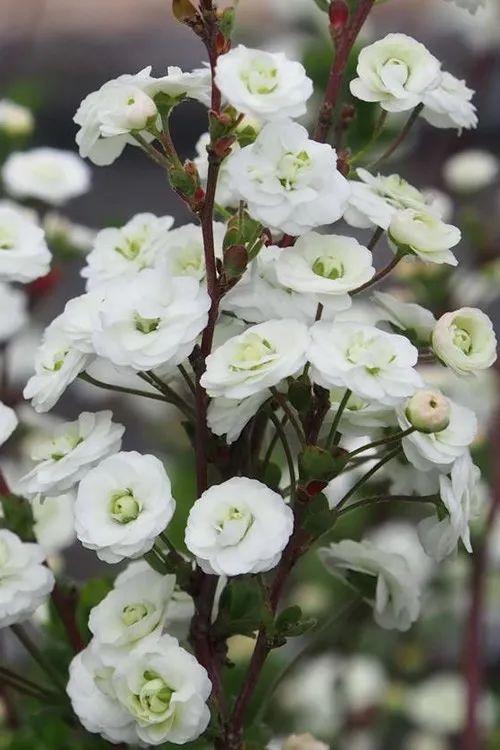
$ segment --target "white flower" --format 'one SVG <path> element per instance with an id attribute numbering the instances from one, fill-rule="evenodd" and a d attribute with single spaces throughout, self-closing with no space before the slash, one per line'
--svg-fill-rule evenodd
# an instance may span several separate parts
<path id="1" fill-rule="evenodd" d="M 12 137 L 23 137 L 31 134 L 34 127 L 34 118 L 32 112 L 26 107 L 8 99 L 0 99 L 0 130 Z"/>
<path id="2" fill-rule="evenodd" d="M 458 404 L 450 399 L 449 404 L 450 409 L 448 426 L 442 431 L 429 434 L 421 432 L 413 432 L 402 439 L 402 447 L 407 458 L 416 469 L 423 471 L 439 470 L 447 473 L 454 461 L 465 453 L 475 437 L 477 430 L 477 420 L 475 414 L 468 408 Z M 398 420 L 402 431 L 410 428 L 411 424 L 406 415 L 406 404 L 398 407 Z"/>
<path id="3" fill-rule="evenodd" d="M 2 179 L 6 190 L 9 194 L 18 199 L 36 199 L 51 205 L 59 206 L 74 198 L 83 194 L 89 190 L 90 184 L 90 170 L 80 157 L 72 152 L 46 147 L 42 147 L 23 152 L 17 152 L 10 155 L 7 159 L 2 169 Z"/>
<path id="4" fill-rule="evenodd" d="M 349 576 L 339 571 L 353 571 L 377 578 L 374 594 L 374 618 L 378 625 L 384 628 L 406 631 L 419 616 L 420 606 L 420 592 L 418 581 L 403 554 L 383 551 L 368 541 L 357 542 L 350 540 L 344 540 L 319 550 L 321 561 L 329 571 L 341 577 Z"/>
<path id="5" fill-rule="evenodd" d="M 54 586 L 54 578 L 52 573 L 43 563 L 45 558 L 42 548 L 36 544 L 22 542 L 17 535 L 5 529 L 0 529 L 0 628 L 27 620 L 43 602 Z"/>
<path id="6" fill-rule="evenodd" d="M 311 366 L 311 376 L 314 382 L 328 389 L 337 386 L 344 386 L 363 399 L 373 400 L 391 407 L 413 393 L 421 384 L 421 378 L 414 369 L 418 359 L 418 351 L 405 337 L 381 331 L 373 327 L 354 323 L 330 323 L 319 320 L 311 329 L 311 344 L 308 355 Z"/>
<path id="7" fill-rule="evenodd" d="M 417 304 L 404 302 L 393 296 L 387 293 L 379 292 L 374 292 L 372 298 L 378 308 L 380 308 L 383 314 L 381 320 L 386 321 L 399 333 L 404 333 L 416 344 L 425 346 L 430 344 L 432 332 L 436 323 L 436 320 L 432 312 Z"/>
<path id="8" fill-rule="evenodd" d="M 88 157 L 99 166 L 109 165 L 120 155 L 127 144 L 138 145 L 132 135 L 134 131 L 151 140 L 146 130 L 149 124 L 157 125 L 158 111 L 154 98 L 159 92 L 175 98 L 185 95 L 207 102 L 210 72 L 206 69 L 185 73 L 175 67 L 168 69 L 167 76 L 157 79 L 151 77 L 151 66 L 134 75 L 125 74 L 104 84 L 99 90 L 91 93 L 81 103 L 74 117 L 74 122 L 80 126 L 76 139 L 82 157 Z"/>
<path id="9" fill-rule="evenodd" d="M 112 678 L 112 684 L 118 701 L 133 720 L 138 739 L 146 745 L 158 745 L 168 742 L 183 744 L 194 740 L 204 732 L 210 720 L 210 712 L 206 704 L 212 688 L 205 669 L 196 661 L 195 657 L 180 647 L 176 639 L 164 634 L 158 641 L 145 642 L 144 646 L 133 650 L 128 658 L 119 662 Z"/>
<path id="10" fill-rule="evenodd" d="M 69 337 L 59 326 L 53 323 L 45 330 L 42 342 L 37 350 L 35 357 L 35 374 L 30 378 L 23 391 L 24 398 L 32 401 L 33 408 L 39 412 L 49 411 L 59 399 L 67 387 L 87 366 L 92 359 L 92 355 L 86 354 L 74 348 Z"/>
<path id="11" fill-rule="evenodd" d="M 87 473 L 80 483 L 75 507 L 76 531 L 78 538 L 85 547 L 95 550 L 99 558 L 109 563 L 116 563 L 125 558 L 137 558 L 151 549 L 157 536 L 165 529 L 172 517 L 176 504 L 172 497 L 170 481 L 161 462 L 156 457 L 135 452 L 121 452 L 107 458 Z"/>
<path id="12" fill-rule="evenodd" d="M 206 325 L 210 300 L 205 288 L 191 277 L 170 277 L 159 269 L 146 269 L 136 277 L 129 278 L 108 285 L 105 290 L 104 299 L 99 312 L 99 324 L 93 336 L 93 343 L 96 353 L 110 360 L 116 365 L 131 367 L 136 370 L 147 370 L 160 366 L 164 367 L 177 365 L 191 353 L 197 337 Z"/>
<path id="13" fill-rule="evenodd" d="M 285 249 L 280 255 L 276 264 L 276 272 L 279 282 L 284 286 L 300 293 L 310 293 L 327 295 L 337 310 L 348 309 L 352 303 L 348 293 L 371 279 L 376 272 L 372 264 L 373 259 L 371 252 L 354 238 L 338 235 L 324 235 L 312 231 L 299 238 L 293 248 Z"/>
<path id="14" fill-rule="evenodd" d="M 379 431 L 397 424 L 393 408 L 382 404 L 377 401 L 371 401 L 360 398 L 357 394 L 351 393 L 343 411 L 338 429 L 340 433 L 348 435 L 365 436 L 375 431 Z M 345 392 L 345 388 L 335 387 L 330 390 L 330 409 L 332 416 L 336 414 Z"/>
<path id="15" fill-rule="evenodd" d="M 228 160 L 227 158 L 222 161 L 219 170 L 215 197 L 216 203 L 224 207 L 233 208 L 237 208 L 239 204 L 239 198 L 235 187 L 232 183 L 231 177 L 227 168 Z M 200 137 L 196 145 L 196 157 L 192 160 L 198 172 L 202 186 L 206 187 L 209 163 L 207 147 L 209 146 L 211 139 L 209 133 L 204 133 Z M 240 146 L 236 140 L 231 147 L 231 153 L 239 152 Z"/>
<path id="16" fill-rule="evenodd" d="M 205 263 L 203 237 L 200 225 L 188 224 L 171 230 L 165 238 L 166 251 L 165 256 L 165 262 L 168 273 L 174 276 L 190 276 L 200 281 L 205 277 Z M 216 258 L 222 258 L 222 249 L 226 226 L 219 222 L 214 222 L 213 227 L 215 251 Z"/>
<path id="17" fill-rule="evenodd" d="M 465 307 L 453 312 L 445 313 L 439 320 L 434 329 L 432 337 L 432 346 L 435 353 L 443 363 L 460 375 L 466 375 L 472 372 L 490 367 L 495 361 L 497 357 L 497 342 L 491 319 L 479 309 Z"/>
<path id="18" fill-rule="evenodd" d="M 168 590 L 168 600 L 165 604 L 166 609 L 162 620 L 165 630 L 176 638 L 183 639 L 187 638 L 192 617 L 194 613 L 194 605 L 192 597 L 184 591 L 177 587 L 175 576 L 168 576 L 155 572 L 145 560 L 136 560 L 129 563 L 125 569 L 116 577 L 113 590 L 118 591 L 122 589 L 127 590 L 129 583 L 134 586 L 137 581 L 150 581 L 153 587 L 158 587 L 158 581 L 167 579 L 169 583 Z"/>
<path id="19" fill-rule="evenodd" d="M 312 81 L 307 77 L 305 69 L 300 63 L 289 60 L 283 53 L 270 53 L 240 45 L 218 58 L 215 79 L 216 84 L 227 101 L 238 111 L 263 120 L 269 120 L 301 117 L 306 111 L 306 103 L 313 92 Z"/>
<path id="20" fill-rule="evenodd" d="M 5 343 L 24 326 L 28 319 L 27 312 L 27 301 L 24 292 L 5 283 L 0 281 L 0 344 Z"/>
<path id="21" fill-rule="evenodd" d="M 91 249 L 97 233 L 95 230 L 84 225 L 78 224 L 65 217 L 55 209 L 46 213 L 43 217 L 43 227 L 49 244 L 55 243 L 56 245 L 61 243 L 65 246 L 69 246 L 73 250 L 82 254 L 87 254 Z"/>
<path id="22" fill-rule="evenodd" d="M 476 128 L 478 121 L 475 107 L 471 101 L 475 91 L 467 87 L 465 81 L 458 79 L 449 73 L 445 71 L 438 86 L 424 96 L 424 107 L 420 115 L 429 123 L 437 128 L 457 128 L 458 130 Z"/>
<path id="23" fill-rule="evenodd" d="M 142 213 L 136 215 L 120 228 L 105 228 L 98 233 L 91 251 L 86 258 L 87 264 L 80 274 L 87 279 L 87 288 L 91 289 L 104 282 L 122 278 L 133 275 L 146 268 L 151 268 L 156 265 L 161 257 L 165 256 L 169 237 L 168 233 L 174 222 L 173 218 L 169 216 L 158 217 L 150 213 Z"/>
<path id="24" fill-rule="evenodd" d="M 242 399 L 276 385 L 283 379 L 294 374 L 305 365 L 309 338 L 306 326 L 294 320 L 272 320 L 249 328 L 244 333 L 232 338 L 209 355 L 206 360 L 206 370 L 201 379 L 201 383 L 209 395 L 213 397 L 223 396 L 232 399 Z"/>
<path id="25" fill-rule="evenodd" d="M 196 556 L 198 563 L 205 572 L 231 576 L 249 573 L 266 572 L 277 564 L 293 530 L 293 513 L 282 497 L 257 480 L 240 477 L 234 477 L 205 491 L 192 507 L 188 519 L 185 539 L 187 548 Z"/>
<path id="26" fill-rule="evenodd" d="M 363 168 L 359 168 L 355 171 L 360 180 L 350 180 L 349 184 L 351 192 L 344 216 L 345 221 L 352 226 L 360 228 L 368 228 L 374 225 L 387 230 L 394 215 L 398 210 L 409 208 L 433 210 L 424 194 L 397 174 L 385 176 L 379 174 L 375 176 Z"/>
<path id="27" fill-rule="evenodd" d="M 225 434 L 227 444 L 230 444 L 239 438 L 243 429 L 257 412 L 260 407 L 268 397 L 268 393 L 264 390 L 242 399 L 229 399 L 223 397 L 212 399 L 208 407 L 207 420 L 208 425 L 213 434 L 221 436 Z"/>
<path id="28" fill-rule="evenodd" d="M 69 300 L 66 304 L 63 312 L 53 321 L 51 325 L 58 328 L 68 339 L 72 347 L 78 351 L 89 355 L 94 353 L 92 336 L 98 325 L 99 320 L 98 316 L 100 308 L 103 302 L 104 295 L 99 288 Z"/>
<path id="29" fill-rule="evenodd" d="M 164 576 L 149 568 L 126 578 L 126 581 L 108 593 L 100 603 L 91 610 L 88 625 L 97 643 L 101 646 L 117 648 L 127 647 L 127 650 L 142 639 L 154 633 L 160 635 L 166 619 L 168 605 L 175 586 L 175 575 Z"/>
<path id="30" fill-rule="evenodd" d="M 31 458 L 37 462 L 34 468 L 20 480 L 19 492 L 30 499 L 38 495 L 56 495 L 72 488 L 93 467 L 104 458 L 117 452 L 121 446 L 121 439 L 125 429 L 121 424 L 113 423 L 111 410 L 94 413 L 86 412 L 81 413 L 76 421 L 62 423 L 52 434 L 34 444 L 31 450 Z"/>
<path id="31" fill-rule="evenodd" d="M 118 702 L 112 680 L 114 669 L 104 662 L 102 650 L 94 640 L 87 647 L 73 658 L 69 668 L 69 680 L 67 686 L 67 692 L 76 715 L 86 730 L 92 733 L 98 733 L 104 738 L 114 743 L 127 743 L 136 744 L 137 738 L 133 720 L 129 713 Z"/>
<path id="32" fill-rule="evenodd" d="M 472 552 L 470 537 L 469 522 L 478 515 L 481 500 L 478 488 L 481 473 L 478 467 L 473 464 L 469 453 L 465 452 L 455 462 L 452 467 L 450 476 L 440 475 L 440 496 L 448 515 L 441 520 L 434 516 L 428 517 L 419 524 L 419 534 L 421 542 L 427 554 L 439 561 L 447 557 L 455 551 L 460 538 L 466 550 Z"/>
<path id="33" fill-rule="evenodd" d="M 53 554 L 61 551 L 71 546 L 75 540 L 74 517 L 74 493 L 65 493 L 60 495 L 34 498 L 31 503 L 34 520 L 33 530 L 37 541 L 47 554 Z"/>
<path id="34" fill-rule="evenodd" d="M 47 274 L 50 268 L 51 254 L 45 242 L 43 231 L 22 212 L 17 209 L 1 206 L 0 211 L 0 280 L 21 282 L 26 283 Z"/>
<path id="35" fill-rule="evenodd" d="M 250 214 L 265 225 L 293 235 L 300 235 L 318 226 L 331 223 L 339 219 L 343 214 L 349 194 L 348 182 L 337 169 L 337 156 L 335 150 L 328 145 L 315 142 L 309 139 L 306 129 L 290 120 L 266 124 L 253 143 L 230 156 L 227 163 L 227 170 L 242 200 L 247 201 Z"/>
<path id="36" fill-rule="evenodd" d="M 379 102 L 381 107 L 390 112 L 399 112 L 411 109 L 421 103 L 425 95 L 439 84 L 441 76 L 440 63 L 423 45 L 406 34 L 391 34 L 361 50 L 358 61 L 357 70 L 358 78 L 351 81 L 350 88 L 353 95 L 362 100 L 370 102 Z"/>
<path id="37" fill-rule="evenodd" d="M 466 149 L 455 154 L 446 161 L 443 168 L 443 178 L 449 188 L 460 193 L 470 193 L 482 190 L 496 181 L 500 170 L 500 164 L 498 158 L 492 153 L 479 149 Z"/>
<path id="38" fill-rule="evenodd" d="M 428 211 L 422 210 L 406 209 L 397 212 L 392 218 L 388 231 L 389 239 L 393 247 L 415 255 L 425 262 L 445 263 L 453 266 L 457 266 L 457 260 L 450 249 L 459 243 L 461 239 L 461 232 L 457 227 L 445 223 L 435 215 Z"/>
<path id="39" fill-rule="evenodd" d="M 264 246 L 249 266 L 242 278 L 222 299 L 222 309 L 231 312 L 247 322 L 261 323 L 271 319 L 292 318 L 309 325 L 314 322 L 319 302 L 324 305 L 323 319 L 331 319 L 335 313 L 335 306 L 331 306 L 331 296 L 311 294 L 298 293 L 282 285 L 277 278 L 277 263 L 283 252 L 289 252 L 276 246 Z"/>
<path id="40" fill-rule="evenodd" d="M 405 558 L 412 572 L 412 576 L 422 585 L 428 581 L 432 573 L 434 566 L 422 547 L 417 531 L 414 524 L 403 520 L 389 520 L 371 530 L 367 539 L 382 551 L 399 554 Z"/>
<path id="41" fill-rule="evenodd" d="M 3 445 L 12 434 L 16 428 L 18 423 L 18 419 L 14 410 L 0 401 L 0 446 Z"/>

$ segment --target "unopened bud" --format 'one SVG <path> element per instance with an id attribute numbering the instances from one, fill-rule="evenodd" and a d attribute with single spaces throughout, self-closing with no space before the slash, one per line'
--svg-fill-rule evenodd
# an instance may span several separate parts
<path id="1" fill-rule="evenodd" d="M 329 8 L 330 30 L 333 36 L 336 37 L 340 36 L 344 30 L 349 20 L 349 8 L 345 0 L 332 0 Z"/>
<path id="2" fill-rule="evenodd" d="M 142 130 L 146 128 L 150 120 L 155 120 L 158 113 L 156 105 L 153 99 L 138 88 L 131 93 L 126 102 L 125 117 L 125 122 L 128 129 L 133 130 Z"/>
<path id="3" fill-rule="evenodd" d="M 246 247 L 243 245 L 233 245 L 224 250 L 224 269 L 225 273 L 228 278 L 237 278 L 241 277 L 246 269 L 248 262 L 248 255 Z"/>
<path id="4" fill-rule="evenodd" d="M 414 428 L 418 431 L 429 434 L 433 433 L 440 432 L 448 427 L 450 420 L 450 405 L 448 399 L 438 391 L 424 389 L 417 391 L 413 397 L 408 401 L 406 409 L 406 417 Z"/>

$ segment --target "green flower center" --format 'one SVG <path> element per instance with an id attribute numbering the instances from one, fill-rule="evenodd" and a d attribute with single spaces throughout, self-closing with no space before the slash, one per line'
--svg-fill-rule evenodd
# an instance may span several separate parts
<path id="1" fill-rule="evenodd" d="M 325 255 L 317 258 L 312 265 L 312 271 L 317 275 L 330 280 L 335 280 L 342 277 L 345 271 L 343 263 L 341 261 L 330 256 Z"/>
<path id="2" fill-rule="evenodd" d="M 0 250 L 9 250 L 13 248 L 15 243 L 13 234 L 8 228 L 2 227 L 0 229 Z"/>
<path id="3" fill-rule="evenodd" d="M 157 714 L 161 714 L 169 709 L 172 696 L 175 691 L 171 689 L 161 677 L 152 672 L 146 671 L 144 675 L 145 682 L 140 691 L 137 697 L 142 710 L 149 713 Z"/>
<path id="4" fill-rule="evenodd" d="M 307 151 L 302 151 L 297 153 L 286 153 L 278 163 L 277 174 L 280 183 L 285 190 L 290 191 L 294 189 L 299 178 L 300 173 L 311 165 L 311 159 Z"/>
<path id="5" fill-rule="evenodd" d="M 111 496 L 109 510 L 111 517 L 120 524 L 126 524 L 137 519 L 142 509 L 140 502 L 134 496 L 133 492 L 129 489 L 116 492 Z"/>
<path id="6" fill-rule="evenodd" d="M 65 350 L 61 350 L 54 353 L 51 358 L 48 362 L 44 362 L 42 366 L 46 370 L 52 372 L 56 372 L 60 371 L 64 364 L 66 356 L 69 352 L 69 349 Z"/>
<path id="7" fill-rule="evenodd" d="M 253 63 L 251 68 L 244 71 L 239 76 L 246 86 L 249 92 L 253 94 L 266 95 L 271 93 L 278 87 L 278 70 L 269 62 L 262 60 L 258 60 Z"/>
<path id="8" fill-rule="evenodd" d="M 115 246 L 114 250 L 127 260 L 131 261 L 135 260 L 141 251 L 144 243 L 144 238 L 140 237 L 123 238 L 123 244 Z"/>
<path id="9" fill-rule="evenodd" d="M 133 603 L 135 604 L 130 604 L 123 607 L 122 612 L 121 619 L 124 625 L 128 627 L 135 625 L 147 616 L 151 610 L 151 607 L 144 603 Z"/>
<path id="10" fill-rule="evenodd" d="M 160 322 L 160 318 L 147 318 L 140 316 L 137 312 L 134 315 L 134 322 L 136 330 L 144 334 L 148 334 L 154 332 L 158 329 Z"/>
<path id="11" fill-rule="evenodd" d="M 231 506 L 227 510 L 224 516 L 218 520 L 215 527 L 219 538 L 219 543 L 223 546 L 233 546 L 239 543 L 245 536 L 252 525 L 254 520 L 252 514 L 246 509 L 241 509 L 235 506 Z"/>
<path id="12" fill-rule="evenodd" d="M 456 325 L 452 325 L 452 340 L 454 345 L 467 355 L 471 353 L 473 344 L 471 334 L 466 330 Z"/>
<path id="13" fill-rule="evenodd" d="M 276 354 L 276 350 L 269 341 L 260 337 L 256 334 L 248 334 L 242 342 L 237 345 L 230 368 L 234 372 L 247 371 L 253 371 L 262 369 L 272 360 Z"/>

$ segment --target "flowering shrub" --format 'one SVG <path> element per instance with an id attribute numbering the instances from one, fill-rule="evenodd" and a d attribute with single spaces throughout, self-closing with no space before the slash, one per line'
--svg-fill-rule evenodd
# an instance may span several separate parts
<path id="1" fill-rule="evenodd" d="M 369 607 L 379 628 L 407 632 L 420 616 L 427 567 L 454 554 L 460 545 L 471 552 L 470 524 L 478 513 L 480 472 L 469 452 L 480 426 L 474 412 L 427 381 L 423 362 L 473 380 L 496 360 L 496 339 L 490 319 L 471 306 L 442 313 L 373 289 L 394 271 L 457 265 L 461 230 L 446 221 L 440 203 L 397 175 L 380 172 L 420 116 L 424 126 L 462 130 L 477 125 L 472 89 L 449 73 L 422 43 L 404 34 L 390 34 L 359 51 L 355 76 L 347 82 L 347 63 L 375 0 L 319 2 L 335 51 L 319 114 L 313 114 L 313 84 L 302 64 L 277 53 L 230 45 L 235 8 L 218 9 L 212 0 L 173 0 L 173 14 L 205 43 L 210 65 L 187 73 L 173 67 L 156 79 L 149 68 L 111 80 L 85 98 L 75 115 L 80 155 L 99 166 L 110 165 L 131 145 L 162 170 L 193 221 L 175 228 L 173 218 L 145 213 L 97 232 L 81 272 L 87 290 L 69 301 L 44 332 L 24 394 L 36 412 L 48 413 L 72 384 L 82 380 L 95 387 L 175 408 L 194 455 L 196 485 L 180 546 L 171 540 L 177 516 L 176 492 L 160 456 L 122 450 L 122 440 L 135 426 L 116 422 L 111 411 L 86 412 L 55 426 L 31 448 L 31 467 L 11 488 L 2 480 L 5 529 L 0 530 L 0 626 L 10 626 L 52 678 L 48 695 L 68 720 L 116 745 L 188 744 L 201 738 L 218 749 L 237 750 L 266 747 L 267 731 L 253 723 L 251 709 L 268 656 L 293 638 L 311 636 L 317 624 L 296 605 L 282 607 L 286 586 L 295 567 L 311 556 Z M 34 216 L 18 205 L 0 206 L 0 280 L 11 320 L 0 321 L 1 335 L 13 336 L 26 313 L 15 286 L 46 277 L 51 261 L 50 242 Z M 65 505 L 77 540 L 109 566 L 126 561 L 112 584 L 92 597 L 82 622 L 83 594 L 68 589 L 46 565 L 39 519 L 53 502 Z M 89 167 L 75 154 L 39 149 L 9 155 L 1 172 L 10 196 L 57 206 L 89 189 Z M 351 536 L 341 523 L 362 508 L 396 507 L 402 502 L 415 509 L 414 541 L 406 547 L 377 541 L 366 528 Z M 49 595 L 73 652 L 70 664 L 54 664 L 31 643 L 22 626 Z M 207 134 L 200 139 L 196 160 L 181 160 L 169 125 L 172 111 L 190 97 L 207 107 Z M 370 144 L 356 153 L 344 144 L 359 101 L 371 103 L 380 115 Z M 230 678 L 229 640 L 236 635 L 254 638 L 248 667 L 237 686 Z M 394 112 L 407 118 L 398 137 L 371 164 L 372 152 Z M 40 686 L 2 667 L 6 684 L 37 699 L 45 694 Z M 15 439 L 18 416 L 8 405 L 0 404 L 0 440 Z M 284 742 L 283 748 L 325 748 L 306 726 Z M 310 131 L 296 120 L 307 113 L 315 123 Z M 343 83 L 349 83 L 352 105 L 342 101 Z M 384 235 L 391 255 L 385 266 L 381 248 Z M 421 543 L 418 563 L 408 550 Z"/>

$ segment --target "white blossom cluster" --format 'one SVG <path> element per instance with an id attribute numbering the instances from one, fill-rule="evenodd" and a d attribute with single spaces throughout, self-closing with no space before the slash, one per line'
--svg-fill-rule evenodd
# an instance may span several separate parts
<path id="1" fill-rule="evenodd" d="M 196 223 L 175 227 L 172 217 L 140 213 L 120 227 L 98 231 L 82 271 L 87 291 L 70 301 L 44 332 L 24 394 L 38 413 L 50 411 L 77 377 L 93 380 L 88 370 L 102 361 L 150 396 L 180 399 L 178 368 L 198 383 L 208 400 L 208 426 L 212 434 L 235 444 L 252 418 L 279 405 L 274 415 L 284 427 L 291 414 L 282 406 L 298 377 L 327 393 L 326 421 L 347 456 L 351 438 L 373 440 L 397 433 L 402 451 L 389 482 L 410 488 L 403 494 L 428 495 L 435 510 L 419 523 L 419 539 L 429 557 L 440 561 L 454 552 L 460 540 L 470 552 L 470 523 L 477 511 L 479 472 L 469 453 L 478 429 L 475 413 L 428 384 L 418 362 L 426 354 L 464 379 L 490 367 L 496 359 L 496 339 L 490 319 L 480 310 L 466 306 L 436 318 L 428 309 L 376 291 L 367 316 L 353 298 L 377 280 L 375 244 L 348 235 L 349 227 L 386 232 L 394 262 L 457 265 L 452 249 L 460 243 L 460 229 L 444 221 L 436 203 L 397 174 L 375 174 L 359 167 L 346 179 L 334 147 L 314 139 L 296 119 L 304 115 L 313 87 L 302 65 L 277 54 L 239 46 L 219 57 L 214 78 L 224 102 L 242 116 L 237 125 L 254 131 L 248 144 L 232 143 L 222 163 L 217 198 L 223 215 L 236 206 L 260 226 L 260 246 L 220 302 L 213 347 L 198 373 L 195 359 L 214 304 L 208 287 L 202 228 Z M 112 412 L 101 410 L 61 424 L 31 449 L 32 467 L 19 482 L 19 492 L 34 504 L 67 496 L 74 505 L 74 527 L 79 541 L 109 565 L 134 559 L 90 616 L 91 644 L 73 659 L 67 693 L 83 726 L 112 742 L 148 745 L 191 742 L 204 732 L 211 717 L 207 704 L 212 687 L 206 671 L 172 634 L 185 638 L 194 605 L 177 589 L 175 576 L 158 574 L 142 558 L 153 555 L 176 511 L 170 480 L 160 457 L 122 450 L 123 426 L 113 421 Z M 250 473 L 214 482 L 191 506 L 184 537 L 190 563 L 205 573 L 226 578 L 268 572 L 278 565 L 294 533 L 295 516 L 285 491 L 272 489 Z M 163 130 L 165 101 L 170 108 L 187 96 L 209 106 L 211 77 L 208 67 L 187 73 L 172 67 L 159 79 L 147 68 L 134 75 L 122 75 L 86 97 L 75 114 L 79 152 L 97 165 L 110 165 L 129 144 L 147 151 Z M 351 94 L 393 113 L 414 110 L 435 128 L 473 128 L 477 121 L 470 88 L 440 68 L 441 64 L 422 44 L 403 34 L 391 34 L 361 51 Z M 385 548 L 369 538 L 345 539 L 319 551 L 326 568 L 349 582 L 354 574 L 371 579 L 375 621 L 382 627 L 406 630 L 419 617 L 422 573 L 401 549 Z M 36 198 L 57 206 L 88 189 L 88 170 L 75 155 L 39 149 L 14 156 L 4 166 L 3 179 L 12 197 Z M 36 547 L 22 542 L 9 532 L 0 533 L 0 625 L 27 617 L 50 590 L 53 580 Z M 49 271 L 50 255 L 41 227 L 20 211 L 0 206 L 0 280 L 27 283 Z M 360 474 L 347 468 L 324 489 L 331 509 L 343 509 Z M 0 286 L 0 303 L 17 311 L 4 334 L 10 336 L 25 312 L 17 288 Z M 225 267 L 229 225 L 215 220 L 211 229 L 218 269 Z M 17 424 L 14 412 L 0 406 L 0 440 L 7 440 Z M 194 163 L 203 186 L 210 179 L 205 137 Z"/>

